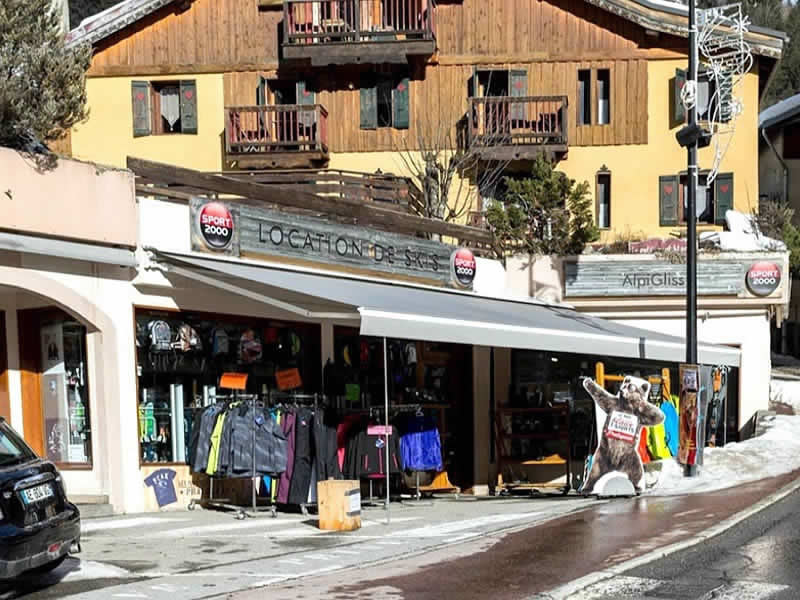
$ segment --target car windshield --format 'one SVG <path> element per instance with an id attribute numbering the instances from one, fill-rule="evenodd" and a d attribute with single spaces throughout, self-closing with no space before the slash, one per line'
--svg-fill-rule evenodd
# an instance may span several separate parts
<path id="1" fill-rule="evenodd" d="M 31 450 L 8 425 L 0 421 L 0 467 L 21 463 L 37 457 Z"/>

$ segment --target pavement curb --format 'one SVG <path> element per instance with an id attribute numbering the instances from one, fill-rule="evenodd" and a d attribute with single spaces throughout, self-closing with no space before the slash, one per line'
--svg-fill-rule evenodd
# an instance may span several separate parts
<path id="1" fill-rule="evenodd" d="M 800 488 L 800 476 L 792 482 L 746 509 L 735 514 L 699 534 L 682 541 L 671 544 L 606 569 L 594 572 L 546 592 L 532 596 L 530 600 L 563 600 L 593 584 L 612 578 L 632 569 L 665 557 L 684 549 L 689 548 L 718 535 L 726 531 L 751 516 L 778 502 Z"/>

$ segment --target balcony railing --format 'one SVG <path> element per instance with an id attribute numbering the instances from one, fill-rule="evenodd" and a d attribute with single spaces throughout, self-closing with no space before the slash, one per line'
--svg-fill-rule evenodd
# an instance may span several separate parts
<path id="1" fill-rule="evenodd" d="M 327 110 L 320 104 L 309 105 L 240 106 L 226 108 L 226 122 L 225 126 L 226 150 L 229 155 L 288 153 L 316 153 L 328 155 Z"/>
<path id="2" fill-rule="evenodd" d="M 433 0 L 284 0 L 284 44 L 290 46 L 307 44 L 322 45 L 329 44 L 396 41 L 433 40 L 434 23 Z"/>
<path id="3" fill-rule="evenodd" d="M 468 115 L 469 142 L 473 147 L 477 146 L 490 148 L 503 147 L 563 147 L 566 151 L 568 130 L 567 115 L 568 100 L 566 96 L 491 97 L 470 98 L 470 111 Z"/>

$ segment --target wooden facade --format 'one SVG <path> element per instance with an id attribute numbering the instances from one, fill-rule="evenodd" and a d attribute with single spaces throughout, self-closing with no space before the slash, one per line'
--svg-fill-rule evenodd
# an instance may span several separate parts
<path id="1" fill-rule="evenodd" d="M 455 64 L 478 64 L 486 62 L 592 60 L 680 56 L 669 48 L 684 47 L 686 43 L 666 35 L 650 38 L 642 27 L 581 0 L 464 0 L 438 4 L 435 9 L 434 30 L 438 51 L 430 63 Z M 260 9 L 256 0 L 194 0 L 185 11 L 170 5 L 99 43 L 89 75 L 99 76 L 241 71 L 278 68 L 283 25 L 282 6 Z"/>

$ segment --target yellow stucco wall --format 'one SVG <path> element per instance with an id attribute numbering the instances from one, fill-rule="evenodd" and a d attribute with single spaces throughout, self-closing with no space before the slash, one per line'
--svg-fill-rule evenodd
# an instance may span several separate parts
<path id="1" fill-rule="evenodd" d="M 675 227 L 659 227 L 658 176 L 676 174 L 686 169 L 686 151 L 678 146 L 674 136 L 677 128 L 669 129 L 669 82 L 677 68 L 686 66 L 682 60 L 660 60 L 649 63 L 648 117 L 649 121 L 648 145 L 588 147 L 570 147 L 568 156 L 557 167 L 578 181 L 589 181 L 592 196 L 596 172 L 604 165 L 612 172 L 611 230 L 602 233 L 603 239 L 610 241 L 620 234 L 668 237 Z M 134 138 L 132 133 L 131 78 L 94 78 L 88 80 L 87 87 L 91 114 L 88 122 L 75 128 L 72 138 L 73 154 L 76 158 L 123 166 L 128 155 L 203 170 L 218 170 L 222 168 L 222 138 L 224 130 L 223 76 L 219 74 L 162 77 L 149 80 L 195 79 L 198 85 L 198 135 L 169 135 Z M 758 205 L 758 150 L 757 127 L 758 101 L 758 75 L 748 74 L 735 93 L 744 100 L 744 113 L 737 119 L 735 136 L 722 165 L 721 172 L 734 172 L 734 203 L 737 210 L 748 212 Z M 373 172 L 378 169 L 400 175 L 411 175 L 400 155 L 394 152 L 334 153 L 330 158 L 329 168 Z M 700 150 L 700 168 L 711 166 L 713 147 Z M 456 179 L 450 197 L 462 199 L 464 192 Z"/>
<path id="2" fill-rule="evenodd" d="M 222 166 L 222 148 L 224 127 L 223 78 L 221 74 L 160 77 L 147 77 L 91 78 L 87 80 L 87 92 L 90 115 L 88 122 L 75 127 L 72 134 L 72 151 L 75 158 L 99 162 L 110 165 L 125 167 L 127 155 L 200 170 L 220 170 Z M 196 81 L 198 104 L 198 133 L 147 136 L 134 138 L 131 92 L 131 80 L 146 80 L 150 81 L 192 79 Z"/>
<path id="3" fill-rule="evenodd" d="M 602 233 L 604 239 L 612 241 L 617 233 L 629 233 L 655 237 L 668 237 L 675 227 L 659 227 L 659 199 L 658 176 L 676 174 L 687 169 L 687 152 L 676 142 L 675 135 L 679 128 L 669 129 L 669 80 L 674 76 L 676 68 L 685 68 L 685 61 L 650 61 L 649 66 L 648 113 L 649 125 L 648 145 L 596 147 L 571 147 L 567 159 L 559 164 L 559 169 L 578 181 L 589 181 L 593 196 L 596 172 L 605 164 L 611 172 L 611 231 Z M 747 75 L 734 93 L 743 100 L 744 110 L 737 120 L 735 134 L 721 165 L 720 172 L 734 172 L 734 206 L 737 211 L 749 212 L 758 206 L 758 75 L 752 73 Z M 711 168 L 713 154 L 713 145 L 699 151 L 699 165 L 701 169 Z"/>

